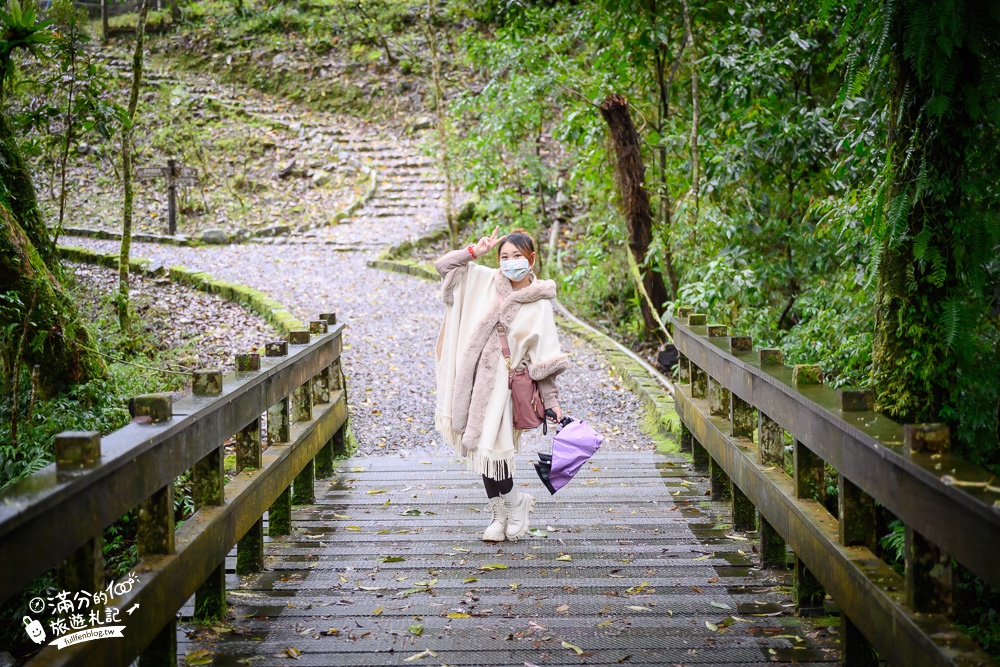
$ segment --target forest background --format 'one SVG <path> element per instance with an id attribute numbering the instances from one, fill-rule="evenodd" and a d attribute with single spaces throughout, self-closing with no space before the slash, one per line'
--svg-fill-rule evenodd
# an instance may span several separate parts
<path id="1" fill-rule="evenodd" d="M 172 27 L 185 36 L 185 53 L 170 53 L 154 36 L 148 49 L 193 70 L 206 69 L 224 80 L 286 95 L 304 106 L 350 113 L 392 126 L 401 115 L 439 112 L 426 144 L 458 191 L 476 194 L 474 214 L 452 230 L 465 241 L 493 228 L 526 227 L 540 242 L 542 273 L 559 281 L 561 299 L 638 350 L 651 351 L 664 339 L 659 324 L 684 305 L 784 353 L 787 363 L 820 363 L 828 384 L 874 388 L 877 408 L 901 422 L 947 422 L 960 455 L 1000 472 L 1000 225 L 997 202 L 1000 95 L 1000 9 L 991 3 L 952 3 L 923 0 L 826 2 L 617 0 L 448 2 L 313 0 L 236 2 L 189 3 L 148 17 L 159 28 Z M 30 20 L 8 0 L 1 21 L 3 171 L 0 186 L 4 258 L 32 242 L 34 278 L 5 264 L 0 289 L 3 342 L 3 417 L 30 412 L 37 393 L 58 411 L 108 430 L 127 417 L 121 406 L 99 396 L 125 396 L 129 390 L 105 364 L 83 353 L 47 385 L 31 375 L 32 364 L 58 353 L 39 332 L 62 326 L 70 353 L 94 347 L 93 338 L 57 286 L 63 277 L 43 224 L 62 225 L 51 206 L 43 214 L 24 206 L 24 179 L 50 173 L 84 141 L 120 148 L 133 122 L 86 37 L 96 29 L 57 2 L 46 26 Z M 623 191 L 605 112 L 613 100 L 624 101 L 641 147 L 648 216 Z M 332 55 L 353 65 L 337 80 L 254 64 L 242 48 L 247 42 L 307 59 Z M 39 430 L 37 457 L 10 450 L 0 462 L 7 483 L 47 462 L 52 429 Z M 54 306 L 35 301 L 34 285 L 51 273 Z M 51 119 L 78 119 L 75 134 Z M 416 251 L 432 253 L 448 245 L 441 240 Z M 63 95 L 68 72 L 77 95 Z M 136 347 L 134 336 L 114 345 Z"/>

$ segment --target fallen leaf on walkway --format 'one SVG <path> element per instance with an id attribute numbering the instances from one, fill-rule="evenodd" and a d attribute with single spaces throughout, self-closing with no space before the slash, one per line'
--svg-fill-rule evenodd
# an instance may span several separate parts
<path id="1" fill-rule="evenodd" d="M 711 606 L 722 609 L 731 609 L 730 605 L 713 601 L 711 601 L 710 604 Z"/>
<path id="2" fill-rule="evenodd" d="M 423 624 L 415 623 L 408 626 L 408 631 L 415 636 L 419 636 L 423 634 L 424 628 Z"/>
<path id="3" fill-rule="evenodd" d="M 373 610 L 372 614 L 375 615 L 379 615 L 383 612 L 384 608 L 383 606 L 380 606 Z"/>
<path id="4" fill-rule="evenodd" d="M 204 665 L 212 664 L 214 658 L 210 651 L 206 650 L 199 650 L 188 654 L 185 658 L 185 662 L 187 666 Z"/>
<path id="5" fill-rule="evenodd" d="M 705 624 L 708 629 L 713 632 L 716 632 L 720 629 L 717 625 L 712 623 L 706 620 Z"/>
<path id="6" fill-rule="evenodd" d="M 373 591 L 384 590 L 384 587 L 372 587 L 362 586 L 359 582 L 358 587 L 362 590 L 369 591 Z"/>
<path id="7" fill-rule="evenodd" d="M 549 534 L 543 530 L 539 528 L 530 528 L 528 533 L 534 537 L 547 538 Z"/>
<path id="8" fill-rule="evenodd" d="M 345 530 L 354 531 L 360 531 L 361 529 L 360 527 L 355 525 L 350 525 L 352 526 L 347 526 L 346 525 Z"/>
<path id="9" fill-rule="evenodd" d="M 437 655 L 435 652 L 429 649 L 425 649 L 425 650 L 419 653 L 409 656 L 403 660 L 408 662 L 416 660 L 421 659 L 425 657 L 436 657 Z"/>
<path id="10" fill-rule="evenodd" d="M 573 650 L 578 656 L 583 654 L 583 650 L 577 646 L 570 643 L 566 641 L 562 641 L 561 646 L 568 649 Z"/>
<path id="11" fill-rule="evenodd" d="M 692 590 L 697 593 L 699 593 L 699 594 L 704 592 L 703 590 L 695 586 L 692 586 Z"/>
<path id="12" fill-rule="evenodd" d="M 388 557 L 384 557 L 380 559 L 380 562 L 387 563 L 392 563 L 405 562 L 406 560 L 405 558 L 397 556 L 392 556 Z"/>
<path id="13" fill-rule="evenodd" d="M 596 627 L 606 627 L 611 625 L 616 621 L 612 620 L 605 620 L 607 621 L 603 621 L 596 624 Z"/>
<path id="14" fill-rule="evenodd" d="M 719 581 L 719 577 L 715 576 L 715 577 L 710 578 L 707 583 L 716 583 Z"/>
<path id="15" fill-rule="evenodd" d="M 563 554 L 559 556 L 557 556 L 555 560 L 568 562 L 572 561 L 572 556 L 568 554 Z"/>
<path id="16" fill-rule="evenodd" d="M 714 553 L 713 554 L 709 554 L 698 557 L 692 560 L 697 561 L 701 561 L 709 559 L 713 557 Z"/>
<path id="17" fill-rule="evenodd" d="M 638 611 L 651 611 L 651 608 L 644 606 L 627 606 L 626 608 L 631 610 Z"/>
<path id="18" fill-rule="evenodd" d="M 283 652 L 276 655 L 275 657 L 287 657 L 291 658 L 296 659 L 301 655 L 301 651 L 294 647 L 286 647 Z"/>
<path id="19" fill-rule="evenodd" d="M 473 583 L 478 581 L 479 580 L 475 577 L 469 577 L 465 579 L 464 578 L 463 583 Z"/>
<path id="20" fill-rule="evenodd" d="M 629 595 L 634 595 L 643 593 L 649 585 L 649 581 L 644 581 L 639 585 L 627 588 L 625 592 Z"/>
<path id="21" fill-rule="evenodd" d="M 568 612 L 569 606 L 568 604 L 562 604 L 564 605 L 557 606 L 555 609 L 556 613 L 557 612 L 563 613 Z"/>
<path id="22" fill-rule="evenodd" d="M 742 536 L 736 535 L 725 534 L 725 537 L 735 540 L 740 541 L 749 541 L 748 538 Z"/>
<path id="23" fill-rule="evenodd" d="M 389 492 L 385 489 L 375 489 L 373 490 L 369 490 L 366 492 L 370 495 L 376 495 Z"/>
<path id="24" fill-rule="evenodd" d="M 485 564 L 478 567 L 479 570 L 487 571 L 491 571 L 501 569 L 508 569 L 507 565 L 499 563 L 493 563 L 489 564 Z"/>
<path id="25" fill-rule="evenodd" d="M 452 619 L 471 618 L 470 614 L 459 612 L 448 613 L 447 618 Z"/>
<path id="26" fill-rule="evenodd" d="M 468 549 L 455 546 L 451 547 L 456 551 L 463 552 L 469 552 L 472 550 Z"/>

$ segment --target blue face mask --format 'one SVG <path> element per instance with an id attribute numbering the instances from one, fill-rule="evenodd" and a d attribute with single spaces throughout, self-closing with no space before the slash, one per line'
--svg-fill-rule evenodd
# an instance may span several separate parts
<path id="1" fill-rule="evenodd" d="M 525 257 L 500 261 L 500 270 L 505 277 L 514 282 L 520 281 L 529 273 L 530 269 L 529 262 Z"/>

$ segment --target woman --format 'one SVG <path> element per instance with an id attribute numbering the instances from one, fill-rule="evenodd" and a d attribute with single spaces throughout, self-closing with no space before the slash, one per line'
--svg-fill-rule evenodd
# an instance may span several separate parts
<path id="1" fill-rule="evenodd" d="M 527 532 L 535 498 L 513 488 L 513 476 L 521 431 L 514 431 L 507 365 L 502 350 L 498 324 L 505 329 L 512 368 L 527 366 L 531 378 L 537 381 L 545 407 L 554 411 L 557 420 L 562 417 L 555 377 L 568 367 L 568 359 L 560 350 L 551 301 L 555 296 L 555 282 L 538 279 L 531 270 L 537 255 L 532 237 L 522 230 L 515 230 L 508 236 L 497 238 L 498 226 L 490 237 L 483 237 L 474 245 L 445 254 L 434 265 L 443 278 L 442 297 L 447 308 L 436 347 L 437 373 L 436 427 L 460 455 L 467 456 L 468 468 L 482 475 L 489 502 L 491 521 L 483 535 L 484 541 L 518 540 Z M 473 261 L 498 246 L 499 270 L 484 267 Z"/>

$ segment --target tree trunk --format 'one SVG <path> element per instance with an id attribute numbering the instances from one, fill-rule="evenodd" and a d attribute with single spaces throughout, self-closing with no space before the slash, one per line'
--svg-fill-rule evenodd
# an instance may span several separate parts
<path id="1" fill-rule="evenodd" d="M 101 42 L 104 46 L 108 43 L 109 35 L 108 0 L 101 0 L 100 8 L 101 12 Z"/>
<path id="2" fill-rule="evenodd" d="M 436 128 L 438 139 L 438 161 L 441 167 L 445 181 L 445 210 L 450 239 L 451 247 L 457 246 L 459 233 L 458 224 L 454 211 L 452 177 L 447 141 L 448 137 L 446 111 L 441 72 L 441 60 L 437 45 L 432 20 L 434 16 L 434 0 L 428 0 L 427 11 L 426 38 L 431 51 L 432 65 L 432 82 L 435 96 Z"/>
<path id="3" fill-rule="evenodd" d="M 694 43 L 689 10 L 686 0 L 681 1 L 685 28 L 690 46 L 689 56 L 691 65 L 691 89 L 692 119 L 689 142 L 690 146 L 692 166 L 692 192 L 694 201 L 693 224 L 697 225 L 700 208 L 700 164 L 699 141 L 700 112 L 699 77 L 697 65 L 697 51 Z"/>
<path id="4" fill-rule="evenodd" d="M 44 222 L 37 203 L 36 191 L 29 171 L 14 137 L 10 120 L 4 111 L 0 109 L 0 163 L 3 167 L 0 171 L 0 183 L 7 192 L 7 200 L 11 213 L 38 254 L 42 262 L 58 271 L 59 266 L 53 243 Z M 0 189 L 0 198 L 4 192 Z"/>
<path id="5" fill-rule="evenodd" d="M 675 301 L 679 287 L 679 280 L 674 269 L 671 245 L 672 215 L 673 203 L 666 172 L 667 151 L 661 140 L 659 149 L 660 173 L 660 221 L 664 229 L 664 264 L 669 283 L 670 293 L 670 299 Z M 659 115 L 657 130 L 658 135 L 662 139 L 669 111 L 670 97 L 670 85 L 665 76 L 666 59 L 668 54 L 665 46 L 661 43 L 654 53 L 655 76 L 659 93 L 658 97 Z"/>
<path id="6" fill-rule="evenodd" d="M 16 296 L 22 306 L 5 311 L 3 328 L 13 323 L 23 326 L 27 320 L 26 344 L 21 352 L 21 360 L 30 367 L 38 363 L 44 371 L 39 377 L 39 399 L 45 399 L 70 388 L 74 384 L 105 376 L 106 368 L 100 356 L 93 350 L 94 344 L 71 299 L 65 294 L 57 277 L 51 272 L 28 234 L 5 203 L 0 200 L 0 294 Z M 5 374 L 17 381 L 18 368 L 4 368 Z M 7 364 L 14 361 L 13 355 L 6 354 Z M 33 303 L 31 316 L 27 317 L 29 305 Z"/>
<path id="7" fill-rule="evenodd" d="M 616 178 L 626 221 L 629 249 L 638 267 L 643 267 L 652 241 L 652 211 L 649 197 L 644 185 L 645 166 L 642 159 L 639 137 L 629 112 L 627 100 L 622 96 L 613 94 L 608 96 L 600 107 L 600 112 L 608 125 L 617 158 Z M 642 275 L 642 286 L 656 308 L 660 308 L 668 299 L 667 291 L 661 274 L 647 268 Z M 646 330 L 649 335 L 658 336 L 660 329 L 659 313 L 653 311 L 644 299 L 640 303 Z"/>
<path id="8" fill-rule="evenodd" d="M 909 15 L 901 9 L 892 16 L 892 83 L 887 114 L 891 182 L 888 186 L 885 229 L 881 234 L 871 380 L 877 409 L 901 422 L 939 422 L 948 412 L 954 427 L 967 405 L 955 401 L 965 377 L 975 378 L 976 368 L 967 368 L 960 372 L 957 354 L 949 348 L 948 333 L 942 325 L 944 307 L 950 298 L 977 299 L 962 282 L 962 260 L 969 252 L 960 236 L 963 225 L 974 226 L 978 221 L 964 220 L 962 193 L 965 158 L 977 122 L 968 113 L 965 99 L 953 99 L 947 116 L 930 118 L 925 106 L 937 93 L 928 76 L 920 77 L 902 50 L 907 38 Z M 975 90 L 977 58 L 965 47 L 955 49 L 955 62 L 962 63 L 955 90 Z M 935 252 L 946 268 L 943 275 L 935 275 L 930 253 Z M 921 192 L 919 184 L 922 178 L 939 185 Z M 956 326 L 974 329 L 975 322 L 957 322 Z M 927 240 L 922 249 L 918 249 L 917 239 Z"/>
<path id="9" fill-rule="evenodd" d="M 119 292 L 117 303 L 120 327 L 122 331 L 128 331 L 130 327 L 129 296 L 129 270 L 133 204 L 132 161 L 132 142 L 138 98 L 142 77 L 144 32 L 145 22 L 149 7 L 149 0 L 143 0 L 140 9 L 136 33 L 136 45 L 133 60 L 133 76 L 128 108 L 128 117 L 123 129 L 122 144 L 123 185 L 124 189 L 123 206 L 123 223 L 119 262 Z"/>

